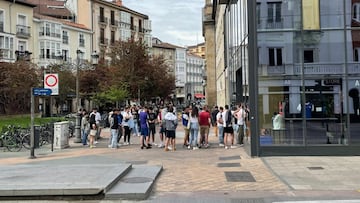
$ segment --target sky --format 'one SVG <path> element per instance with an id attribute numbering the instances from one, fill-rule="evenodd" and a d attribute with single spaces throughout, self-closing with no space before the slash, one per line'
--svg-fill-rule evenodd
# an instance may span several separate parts
<path id="1" fill-rule="evenodd" d="M 205 0 L 123 0 L 123 5 L 132 10 L 148 15 L 152 25 L 152 36 L 159 38 L 162 42 L 166 42 L 175 45 L 184 47 L 198 44 L 204 42 L 204 39 L 202 35 L 202 9 L 205 4 Z"/>

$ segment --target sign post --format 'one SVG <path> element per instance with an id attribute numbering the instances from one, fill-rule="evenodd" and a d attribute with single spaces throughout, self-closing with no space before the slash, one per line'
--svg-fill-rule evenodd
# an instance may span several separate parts
<path id="1" fill-rule="evenodd" d="M 35 138 L 34 123 L 35 113 L 34 109 L 35 109 L 34 105 L 35 101 L 34 97 L 37 96 L 48 96 L 52 95 L 52 89 L 46 88 L 33 88 L 33 87 L 30 89 L 31 93 L 31 119 L 30 138 L 30 147 L 31 145 L 30 154 L 30 159 L 34 159 L 36 158 L 35 153 Z"/>
<path id="2" fill-rule="evenodd" d="M 52 91 L 51 95 L 58 95 L 59 93 L 59 83 L 58 74 L 54 73 L 50 74 L 45 74 L 44 77 L 44 88 L 52 89 L 50 90 Z"/>

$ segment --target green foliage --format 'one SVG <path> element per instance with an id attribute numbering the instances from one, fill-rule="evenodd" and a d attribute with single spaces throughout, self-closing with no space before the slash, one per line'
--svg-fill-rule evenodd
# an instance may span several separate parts
<path id="1" fill-rule="evenodd" d="M 128 97 L 128 92 L 125 85 L 123 85 L 119 87 L 115 86 L 112 86 L 108 89 L 95 95 L 93 98 L 94 102 L 99 104 L 110 103 L 122 102 L 123 101 Z"/>
<path id="2" fill-rule="evenodd" d="M 0 131 L 4 126 L 13 125 L 18 126 L 26 128 L 30 126 L 31 122 L 31 118 L 30 115 L 15 115 L 11 116 L 1 116 L 0 119 Z M 67 120 L 63 117 L 52 117 L 40 118 L 36 117 L 34 121 L 35 125 L 40 125 L 52 122 L 54 122 L 62 121 Z"/>

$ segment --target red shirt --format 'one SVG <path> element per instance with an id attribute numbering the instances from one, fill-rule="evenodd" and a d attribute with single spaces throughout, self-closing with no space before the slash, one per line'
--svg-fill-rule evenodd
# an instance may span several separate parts
<path id="1" fill-rule="evenodd" d="M 201 111 L 199 115 L 199 125 L 202 126 L 210 126 L 209 120 L 211 117 L 209 112 L 205 111 Z"/>

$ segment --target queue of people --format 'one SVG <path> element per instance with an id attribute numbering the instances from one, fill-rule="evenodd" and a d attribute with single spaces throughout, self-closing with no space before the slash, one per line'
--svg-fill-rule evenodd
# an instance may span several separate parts
<path id="1" fill-rule="evenodd" d="M 176 130 L 178 126 L 178 118 L 175 107 L 169 105 L 157 108 L 151 107 L 143 107 L 131 106 L 120 109 L 115 107 L 108 115 L 108 121 L 111 135 L 109 140 L 108 147 L 116 150 L 119 146 L 130 145 L 131 135 L 140 137 L 140 149 L 149 149 L 155 146 L 159 148 L 164 148 L 164 151 L 176 151 Z M 207 148 L 210 146 L 209 141 L 209 133 L 212 126 L 216 135 L 218 138 L 219 146 L 226 149 L 235 148 L 244 144 L 244 138 L 250 136 L 248 118 L 249 110 L 243 103 L 230 110 L 229 105 L 217 107 L 216 105 L 212 111 L 205 105 L 200 109 L 196 106 L 188 106 L 183 109 L 181 116 L 181 122 L 183 126 L 185 134 L 183 142 L 183 147 L 188 149 L 196 150 L 200 148 Z M 99 124 L 101 117 L 96 108 L 89 114 L 83 109 L 81 122 L 82 144 L 91 148 L 96 147 L 96 142 L 100 135 L 101 129 Z M 157 125 L 160 140 L 157 145 L 155 141 Z M 123 142 L 120 141 L 123 136 Z"/>

